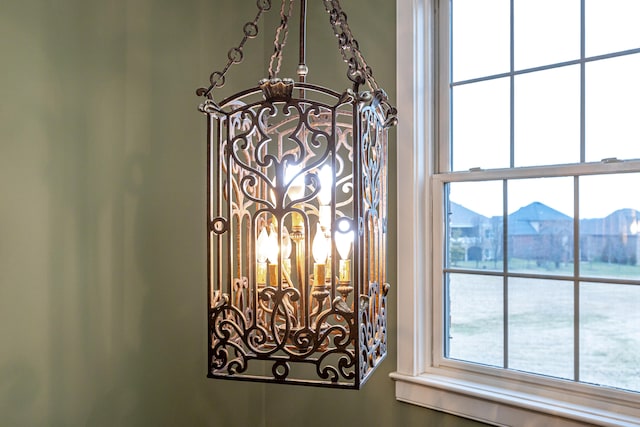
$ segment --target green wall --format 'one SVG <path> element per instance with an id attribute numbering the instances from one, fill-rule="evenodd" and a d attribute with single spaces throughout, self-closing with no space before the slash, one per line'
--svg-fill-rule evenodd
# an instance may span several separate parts
<path id="1" fill-rule="evenodd" d="M 335 426 L 472 426 L 473 422 L 396 402 L 389 374 L 395 367 L 395 289 L 390 292 L 390 356 L 361 392 L 212 380 L 206 379 L 205 190 L 205 120 L 197 110 L 196 87 L 206 84 L 210 72 L 223 66 L 227 49 L 240 41 L 242 24 L 255 16 L 255 0 L 108 0 L 5 0 L 0 13 L 2 75 L 0 81 L 0 391 L 0 426 Z M 379 82 L 394 95 L 395 3 L 388 0 L 343 0 L 355 35 Z M 322 45 L 322 57 L 309 59 L 309 81 L 346 88 L 345 70 L 320 1 L 310 0 L 309 52 Z M 225 93 L 255 82 L 263 76 L 263 59 L 271 54 L 271 40 L 250 40 L 245 63 L 232 69 Z M 390 259 L 390 281 L 395 288 L 396 262 Z M 390 253 L 394 254 L 395 223 L 391 222 Z M 363 6 L 363 14 L 356 17 L 355 6 Z"/>

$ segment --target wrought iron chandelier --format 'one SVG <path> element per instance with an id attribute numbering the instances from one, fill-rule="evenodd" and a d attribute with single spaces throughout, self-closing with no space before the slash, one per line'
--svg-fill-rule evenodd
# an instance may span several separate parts
<path id="1" fill-rule="evenodd" d="M 336 91 L 306 82 L 306 0 L 298 0 L 300 12 L 298 81 L 278 76 L 295 0 L 283 0 L 267 76 L 259 84 L 217 102 L 212 93 L 224 84 L 228 68 L 242 61 L 245 42 L 257 36 L 260 17 L 272 8 L 271 0 L 258 0 L 256 18 L 244 25 L 242 42 L 228 51 L 226 66 L 210 75 L 210 85 L 196 90 L 204 100 L 199 108 L 207 118 L 208 167 L 207 187 L 208 265 L 208 377 L 351 388 L 360 388 L 386 355 L 387 338 L 386 230 L 387 226 L 387 129 L 396 123 L 396 111 L 377 84 L 347 24 L 347 17 L 337 0 L 322 0 L 338 43 L 338 49 L 347 65 L 348 90 Z"/>

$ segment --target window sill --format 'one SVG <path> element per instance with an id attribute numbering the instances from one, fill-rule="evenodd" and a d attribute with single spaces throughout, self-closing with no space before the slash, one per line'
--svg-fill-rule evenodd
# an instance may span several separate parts
<path id="1" fill-rule="evenodd" d="M 557 427 L 575 427 L 589 425 L 632 427 L 640 425 L 640 414 L 636 416 L 621 415 L 617 410 L 598 409 L 561 400 L 542 397 L 532 393 L 509 390 L 501 387 L 490 386 L 477 382 L 433 374 L 425 374 L 418 376 L 406 375 L 395 372 L 390 375 L 396 382 L 396 398 L 401 401 L 417 405 L 498 426 L 534 426 Z"/>

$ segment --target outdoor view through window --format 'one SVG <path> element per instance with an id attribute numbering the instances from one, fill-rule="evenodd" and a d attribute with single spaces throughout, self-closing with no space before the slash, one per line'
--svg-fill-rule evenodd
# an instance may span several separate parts
<path id="1" fill-rule="evenodd" d="M 445 131 L 441 131 L 440 162 L 437 174 L 443 196 L 444 258 L 442 273 L 445 314 L 443 346 L 444 358 L 640 392 L 640 29 L 640 0 L 451 0 L 450 15 L 444 24 L 449 28 L 449 59 L 441 70 L 449 76 L 440 107 L 451 113 Z"/>

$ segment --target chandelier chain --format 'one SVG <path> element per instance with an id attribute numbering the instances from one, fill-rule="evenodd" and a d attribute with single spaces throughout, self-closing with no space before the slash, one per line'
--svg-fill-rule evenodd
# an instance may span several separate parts
<path id="1" fill-rule="evenodd" d="M 258 11 L 253 20 L 246 23 L 243 27 L 243 37 L 238 45 L 229 49 L 227 53 L 228 60 L 222 71 L 215 71 L 209 76 L 210 84 L 207 88 L 201 87 L 196 90 L 197 96 L 205 96 L 210 98 L 210 94 L 213 89 L 223 87 L 226 81 L 226 73 L 233 64 L 237 64 L 242 62 L 244 56 L 243 49 L 248 39 L 254 38 L 258 35 L 259 31 L 258 23 L 261 18 L 263 13 L 271 9 L 271 0 L 256 0 Z"/>
<path id="2" fill-rule="evenodd" d="M 367 64 L 362 54 L 359 49 L 359 45 L 356 39 L 355 39 L 347 22 L 347 16 L 342 9 L 338 0 L 323 0 L 326 10 L 330 16 L 330 22 L 337 38 L 341 54 L 343 59 L 348 65 L 348 78 L 357 86 L 363 83 L 367 84 L 370 90 L 375 91 L 380 89 L 373 75 L 372 69 Z"/>
<path id="3" fill-rule="evenodd" d="M 283 0 L 281 4 L 280 16 L 281 20 L 280 24 L 277 29 L 274 40 L 274 51 L 270 60 L 268 73 L 270 79 L 275 78 L 279 72 L 282 60 L 282 51 L 286 43 L 288 35 L 288 23 L 292 13 L 293 5 L 293 0 Z M 285 12 L 286 5 L 288 5 L 287 11 Z M 275 68 L 273 67 L 275 62 Z"/>
<path id="4" fill-rule="evenodd" d="M 353 82 L 355 90 L 361 84 L 366 83 L 370 90 L 377 91 L 379 87 L 373 75 L 372 69 L 367 63 L 359 48 L 358 41 L 354 38 L 347 21 L 347 15 L 342 9 L 339 0 L 323 0 L 326 10 L 330 16 L 330 21 L 335 35 L 338 39 L 339 50 L 343 59 L 348 65 L 347 77 Z M 209 76 L 210 84 L 207 88 L 203 87 L 196 90 L 197 95 L 211 98 L 212 89 L 223 87 L 226 81 L 226 74 L 233 64 L 242 63 L 244 55 L 244 47 L 248 39 L 257 37 L 259 30 L 258 24 L 264 12 L 271 10 L 272 0 L 256 0 L 258 11 L 253 20 L 246 23 L 243 28 L 243 37 L 238 45 L 229 49 L 227 53 L 228 60 L 222 71 L 215 71 Z M 282 51 L 288 37 L 288 24 L 293 8 L 293 0 L 282 0 L 281 11 L 281 22 L 276 31 L 274 42 L 274 52 L 271 57 L 268 71 L 270 80 L 275 78 L 279 72 L 282 60 Z"/>

